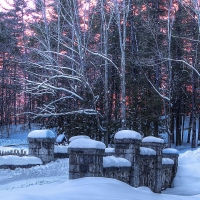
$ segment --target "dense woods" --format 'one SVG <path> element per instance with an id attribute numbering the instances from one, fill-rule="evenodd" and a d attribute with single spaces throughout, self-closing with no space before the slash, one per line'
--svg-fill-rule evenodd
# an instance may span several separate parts
<path id="1" fill-rule="evenodd" d="M 73 135 L 84 134 L 103 141 L 107 144 L 111 143 L 115 132 L 121 129 L 131 129 L 139 132 L 145 136 L 150 135 L 157 136 L 162 133 L 167 133 L 169 137 L 168 143 L 175 142 L 177 146 L 182 144 L 184 126 L 188 134 L 188 140 L 195 148 L 200 137 L 200 129 L 197 129 L 199 123 L 200 85 L 200 57 L 199 53 L 200 23 L 200 6 L 198 0 L 142 0 L 46 0 L 34 0 L 31 6 L 24 0 L 14 0 L 9 9 L 3 9 L 0 15 L 0 132 L 3 126 L 8 128 L 7 134 L 9 138 L 9 125 L 26 124 L 30 129 L 31 123 L 39 123 L 41 127 L 56 128 L 58 133 L 65 133 L 69 137 Z M 190 119 L 187 128 L 184 124 L 189 115 Z"/>

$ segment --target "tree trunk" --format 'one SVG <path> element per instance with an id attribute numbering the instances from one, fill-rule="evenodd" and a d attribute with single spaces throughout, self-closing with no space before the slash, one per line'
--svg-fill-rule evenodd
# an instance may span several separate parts
<path id="1" fill-rule="evenodd" d="M 200 142 L 200 116 L 198 119 L 199 124 L 198 122 L 198 139 Z"/>
<path id="2" fill-rule="evenodd" d="M 190 143 L 191 131 L 192 127 L 192 123 L 193 113 L 191 113 L 189 122 L 188 133 L 187 143 Z"/>
<path id="3" fill-rule="evenodd" d="M 192 83 L 192 110 L 193 114 L 192 123 L 192 137 L 191 146 L 192 148 L 196 148 L 197 146 L 196 128 L 196 75 L 194 71 L 193 70 Z"/>
<path id="4" fill-rule="evenodd" d="M 181 138 L 181 122 L 180 124 L 181 120 L 180 107 L 180 103 L 178 100 L 177 104 L 176 119 L 176 146 L 181 146 L 182 143 Z"/>

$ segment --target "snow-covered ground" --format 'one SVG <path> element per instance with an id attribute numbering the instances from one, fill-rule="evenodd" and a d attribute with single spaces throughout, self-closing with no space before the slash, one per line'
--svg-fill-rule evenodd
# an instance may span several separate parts
<path id="1" fill-rule="evenodd" d="M 0 169 L 0 199 L 7 200 L 54 200 L 75 199 L 116 200 L 120 200 L 124 199 L 131 200 L 142 200 L 146 199 L 151 200 L 200 200 L 200 148 L 192 150 L 187 146 L 185 146 L 180 148 L 179 165 L 177 174 L 174 180 L 174 188 L 170 188 L 162 192 L 162 194 L 158 194 L 152 193 L 147 187 L 134 188 L 124 183 L 117 180 L 106 178 L 84 178 L 73 180 L 68 180 L 68 159 L 59 159 L 56 161 L 40 166 L 36 166 L 29 169 L 24 169 L 18 168 L 15 170 L 6 170 Z M 27 135 L 20 134 L 22 135 L 17 135 L 17 139 L 13 136 L 9 139 L 0 139 L 0 145 L 20 144 L 21 142 L 26 140 Z"/>

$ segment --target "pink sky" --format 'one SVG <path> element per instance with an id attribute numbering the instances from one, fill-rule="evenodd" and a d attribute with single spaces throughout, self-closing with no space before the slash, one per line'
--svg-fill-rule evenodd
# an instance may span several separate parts
<path id="1" fill-rule="evenodd" d="M 2 11 L 1 7 L 8 8 L 9 8 L 9 6 L 6 2 L 6 0 L 0 0 L 0 11 Z M 9 0 L 9 2 L 13 2 L 13 0 Z"/>
<path id="2" fill-rule="evenodd" d="M 1 7 L 8 8 L 9 8 L 9 4 L 8 6 L 7 1 L 11 3 L 13 3 L 13 0 L 0 0 L 0 11 L 2 11 Z M 33 7 L 33 2 L 30 0 L 26 0 L 28 7 Z"/>

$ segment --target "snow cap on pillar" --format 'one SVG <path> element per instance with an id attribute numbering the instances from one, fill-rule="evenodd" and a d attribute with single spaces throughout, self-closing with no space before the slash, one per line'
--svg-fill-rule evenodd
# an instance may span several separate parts
<path id="1" fill-rule="evenodd" d="M 159 143 L 163 144 L 164 142 L 164 140 L 163 139 L 152 136 L 148 136 L 144 138 L 143 138 L 142 142 L 145 143 Z"/>
<path id="2" fill-rule="evenodd" d="M 69 145 L 68 144 L 68 148 L 87 148 L 100 149 L 104 149 L 106 148 L 105 144 L 99 141 L 93 140 L 91 139 L 82 138 L 78 139 L 71 141 Z"/>
<path id="3" fill-rule="evenodd" d="M 32 131 L 28 134 L 28 138 L 44 138 L 45 139 L 46 138 L 55 139 L 55 135 L 53 131 L 46 129 L 44 130 L 36 130 Z"/>
<path id="4" fill-rule="evenodd" d="M 142 136 L 141 138 L 141 134 L 135 131 L 131 130 L 123 130 L 119 131 L 115 134 L 114 139 L 130 139 L 137 140 L 141 140 Z"/>

